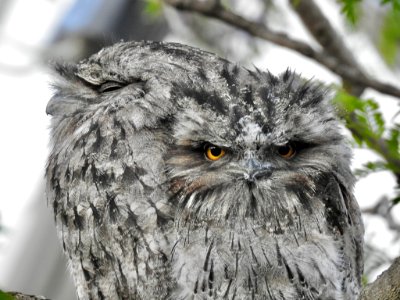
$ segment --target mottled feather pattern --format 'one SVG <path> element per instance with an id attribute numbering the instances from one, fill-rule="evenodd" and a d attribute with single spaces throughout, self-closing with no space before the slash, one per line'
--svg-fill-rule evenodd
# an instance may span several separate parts
<path id="1" fill-rule="evenodd" d="M 48 199 L 53 209 L 59 235 L 70 265 L 80 299 L 333 299 L 337 300 L 356 299 L 359 292 L 362 269 L 363 227 L 358 206 L 352 192 L 354 179 L 349 168 L 351 154 L 342 135 L 327 90 L 315 81 L 307 81 L 289 70 L 278 76 L 258 70 L 249 70 L 205 51 L 179 44 L 156 42 L 128 42 L 114 45 L 75 65 L 58 65 L 55 92 L 47 107 L 47 113 L 52 115 L 51 151 L 46 170 Z M 205 156 L 205 149 L 211 145 L 224 149 L 224 157 L 213 162 Z M 293 157 L 283 158 L 277 151 L 289 144 L 295 151 Z"/>

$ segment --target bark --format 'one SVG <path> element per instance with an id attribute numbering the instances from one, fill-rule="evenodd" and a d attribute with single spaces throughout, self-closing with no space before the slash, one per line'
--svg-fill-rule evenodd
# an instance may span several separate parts
<path id="1" fill-rule="evenodd" d="M 363 289 L 361 294 L 358 300 L 375 300 L 379 299 L 386 300 L 400 300 L 400 257 L 393 262 L 390 268 L 381 274 L 373 283 L 369 284 Z"/>
<path id="2" fill-rule="evenodd" d="M 19 300 L 51 300 L 43 296 L 39 296 L 23 294 L 18 292 L 7 292 L 8 295 L 7 296 L 9 295 L 14 298 L 12 299 Z M 6 298 L 7 300 L 9 299 L 7 298 Z"/>

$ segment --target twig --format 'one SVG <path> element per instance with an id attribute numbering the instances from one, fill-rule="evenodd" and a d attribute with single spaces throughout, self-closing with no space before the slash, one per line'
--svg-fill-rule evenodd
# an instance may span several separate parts
<path id="1" fill-rule="evenodd" d="M 399 239 L 400 237 L 400 224 L 396 222 L 395 218 L 393 216 L 392 212 L 392 208 L 394 207 L 393 203 L 389 200 L 387 196 L 383 196 L 375 205 L 367 208 L 362 209 L 362 213 L 364 214 L 368 214 L 376 216 L 379 216 L 385 219 L 387 222 L 388 227 L 395 232 L 396 232 L 396 236 L 395 239 Z"/>
<path id="2" fill-rule="evenodd" d="M 366 79 L 367 77 L 355 58 L 347 47 L 343 39 L 339 35 L 319 8 L 314 2 L 313 0 L 305 0 L 297 1 L 291 0 L 290 2 L 293 9 L 295 10 L 305 26 L 316 40 L 331 57 L 333 57 L 339 61 L 341 65 L 347 66 L 353 69 L 355 73 L 357 73 L 359 77 Z M 343 85 L 354 95 L 359 97 L 365 89 L 365 86 L 361 86 L 345 80 L 344 81 Z"/>
<path id="3" fill-rule="evenodd" d="M 284 33 L 276 32 L 269 29 L 263 23 L 259 23 L 248 20 L 230 11 L 222 6 L 218 0 L 163 0 L 168 4 L 180 10 L 199 13 L 216 19 L 224 22 L 242 30 L 252 35 L 273 43 L 277 45 L 291 49 L 318 62 L 333 72 L 339 75 L 345 80 L 349 81 L 354 85 L 372 88 L 380 92 L 400 98 L 400 89 L 390 84 L 383 83 L 375 79 L 369 78 L 365 76 L 356 69 L 350 68 L 348 64 L 342 64 L 341 61 L 331 55 L 325 50 L 319 52 L 306 43 L 301 41 L 296 40 L 289 37 Z"/>
<path id="4" fill-rule="evenodd" d="M 308 30 L 329 55 L 339 60 L 342 64 L 346 64 L 351 67 L 356 69 L 360 73 L 364 73 L 354 57 L 347 47 L 342 39 L 316 4 L 311 0 L 305 0 L 297 1 L 291 0 L 290 2 L 292 7 L 297 13 Z"/>

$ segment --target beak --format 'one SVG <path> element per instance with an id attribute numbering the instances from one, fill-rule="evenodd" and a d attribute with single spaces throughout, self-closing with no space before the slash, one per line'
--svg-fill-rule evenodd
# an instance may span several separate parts
<path id="1" fill-rule="evenodd" d="M 245 172 L 244 175 L 245 179 L 249 180 L 250 181 L 255 181 L 256 179 L 263 178 L 268 178 L 272 173 L 272 164 L 270 163 L 262 162 L 257 159 L 253 157 L 244 161 Z"/>

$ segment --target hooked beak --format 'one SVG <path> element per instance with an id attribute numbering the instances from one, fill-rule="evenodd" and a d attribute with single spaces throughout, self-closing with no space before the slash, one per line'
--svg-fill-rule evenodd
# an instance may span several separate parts
<path id="1" fill-rule="evenodd" d="M 272 164 L 270 163 L 262 162 L 255 158 L 250 158 L 244 161 L 244 165 L 245 169 L 244 178 L 249 181 L 255 181 L 256 179 L 269 177 L 272 173 Z"/>

